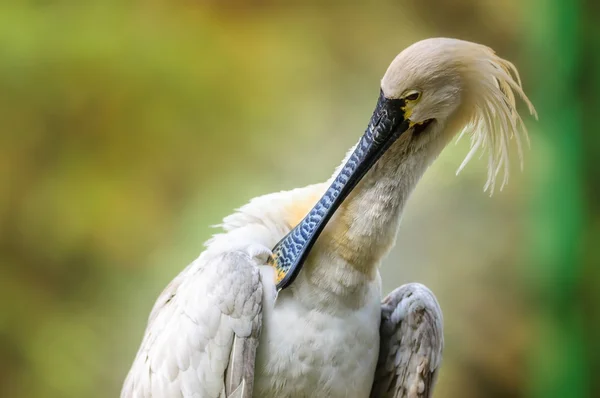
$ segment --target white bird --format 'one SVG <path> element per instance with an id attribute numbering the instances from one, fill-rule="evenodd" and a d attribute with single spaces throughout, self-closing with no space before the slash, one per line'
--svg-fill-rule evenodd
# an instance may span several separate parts
<path id="1" fill-rule="evenodd" d="M 532 115 L 536 112 L 524 93 L 515 67 L 483 45 L 454 39 L 438 38 L 420 41 L 405 49 L 394 59 L 383 78 L 377 105 L 365 133 L 328 182 L 256 198 L 223 220 L 223 231 L 207 242 L 205 251 L 167 286 L 152 309 L 143 341 L 122 389 L 121 397 L 284 397 L 429 397 L 441 362 L 443 341 L 441 311 L 433 294 L 421 284 L 407 284 L 394 291 L 383 302 L 379 265 L 394 243 L 404 205 L 424 172 L 446 145 L 459 132 L 471 134 L 471 149 L 462 167 L 480 147 L 488 151 L 489 161 L 486 189 L 493 191 L 496 177 L 502 169 L 507 182 L 509 139 L 515 136 L 521 157 L 521 138 L 528 135 L 516 109 L 515 93 L 526 102 Z"/>

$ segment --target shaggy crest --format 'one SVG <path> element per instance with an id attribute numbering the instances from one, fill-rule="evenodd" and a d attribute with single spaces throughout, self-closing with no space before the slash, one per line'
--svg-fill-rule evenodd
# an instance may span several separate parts
<path id="1" fill-rule="evenodd" d="M 492 49 L 481 45 L 477 45 L 479 50 L 467 67 L 469 75 L 477 80 L 473 87 L 477 87 L 477 92 L 472 93 L 474 110 L 471 118 L 460 134 L 457 141 L 466 133 L 470 134 L 471 149 L 457 171 L 459 173 L 480 149 L 488 155 L 488 164 L 487 181 L 483 189 L 493 194 L 496 178 L 503 169 L 503 177 L 500 191 L 505 186 L 509 177 L 509 141 L 513 136 L 516 141 L 521 168 L 523 168 L 523 147 L 522 138 L 524 137 L 529 146 L 529 139 L 527 130 L 516 108 L 516 93 L 527 105 L 530 113 L 537 119 L 537 114 L 533 105 L 524 92 L 522 86 L 518 70 L 512 63 L 497 56 Z"/>

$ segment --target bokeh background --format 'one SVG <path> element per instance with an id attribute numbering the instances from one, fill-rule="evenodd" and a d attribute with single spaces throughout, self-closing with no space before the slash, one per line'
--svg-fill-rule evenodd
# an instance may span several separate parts
<path id="1" fill-rule="evenodd" d="M 467 140 L 448 147 L 423 179 L 407 207 L 397 246 L 382 268 L 386 292 L 409 280 L 423 282 L 435 291 L 445 314 L 446 351 L 436 397 L 600 397 L 600 245 L 600 133 L 599 129 L 600 53 L 599 6 L 590 0 L 419 0 L 358 2 L 286 1 L 281 0 L 9 1 L 0 4 L 0 394 L 4 397 L 115 397 L 138 347 L 151 306 L 162 288 L 202 250 L 202 243 L 215 231 L 209 227 L 254 196 L 325 180 L 362 133 L 378 95 L 378 81 L 394 56 L 413 41 L 434 36 L 456 37 L 486 44 L 519 66 L 525 87 L 539 110 L 540 122 L 527 118 L 531 139 L 522 174 L 514 157 L 510 184 L 491 198 L 484 193 L 485 161 L 474 161 L 457 178 L 454 173 L 468 150 Z"/>

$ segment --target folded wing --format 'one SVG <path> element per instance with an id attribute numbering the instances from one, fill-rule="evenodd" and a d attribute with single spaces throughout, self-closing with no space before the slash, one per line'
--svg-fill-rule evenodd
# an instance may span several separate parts
<path id="1" fill-rule="evenodd" d="M 441 362 L 443 346 L 443 322 L 441 310 L 432 292 L 423 285 L 416 283 L 400 286 L 382 301 L 382 317 L 380 329 L 380 352 L 371 398 L 420 398 L 431 397 L 432 391 Z"/>
<path id="2" fill-rule="evenodd" d="M 161 397 L 251 397 L 254 375 L 254 361 L 261 325 L 262 301 L 262 287 L 257 265 L 263 264 L 269 249 L 255 245 L 249 245 L 228 251 L 221 248 L 209 249 L 172 281 L 158 299 L 151 313 L 143 341 L 122 389 L 121 398 Z"/>

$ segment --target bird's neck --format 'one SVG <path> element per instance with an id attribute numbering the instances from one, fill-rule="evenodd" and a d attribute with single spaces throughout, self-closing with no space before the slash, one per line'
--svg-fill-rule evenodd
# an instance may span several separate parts
<path id="1" fill-rule="evenodd" d="M 310 297 L 322 295 L 323 303 L 335 299 L 331 296 L 343 296 L 344 302 L 351 306 L 360 306 L 362 294 L 378 277 L 378 269 L 382 259 L 394 245 L 404 205 L 425 171 L 445 146 L 446 139 L 416 149 L 411 145 L 409 136 L 397 141 L 369 171 L 339 208 L 327 225 L 311 251 L 299 277 L 302 282 L 295 284 L 297 290 L 311 289 Z M 303 291 L 298 296 L 306 296 L 309 292 Z"/>

